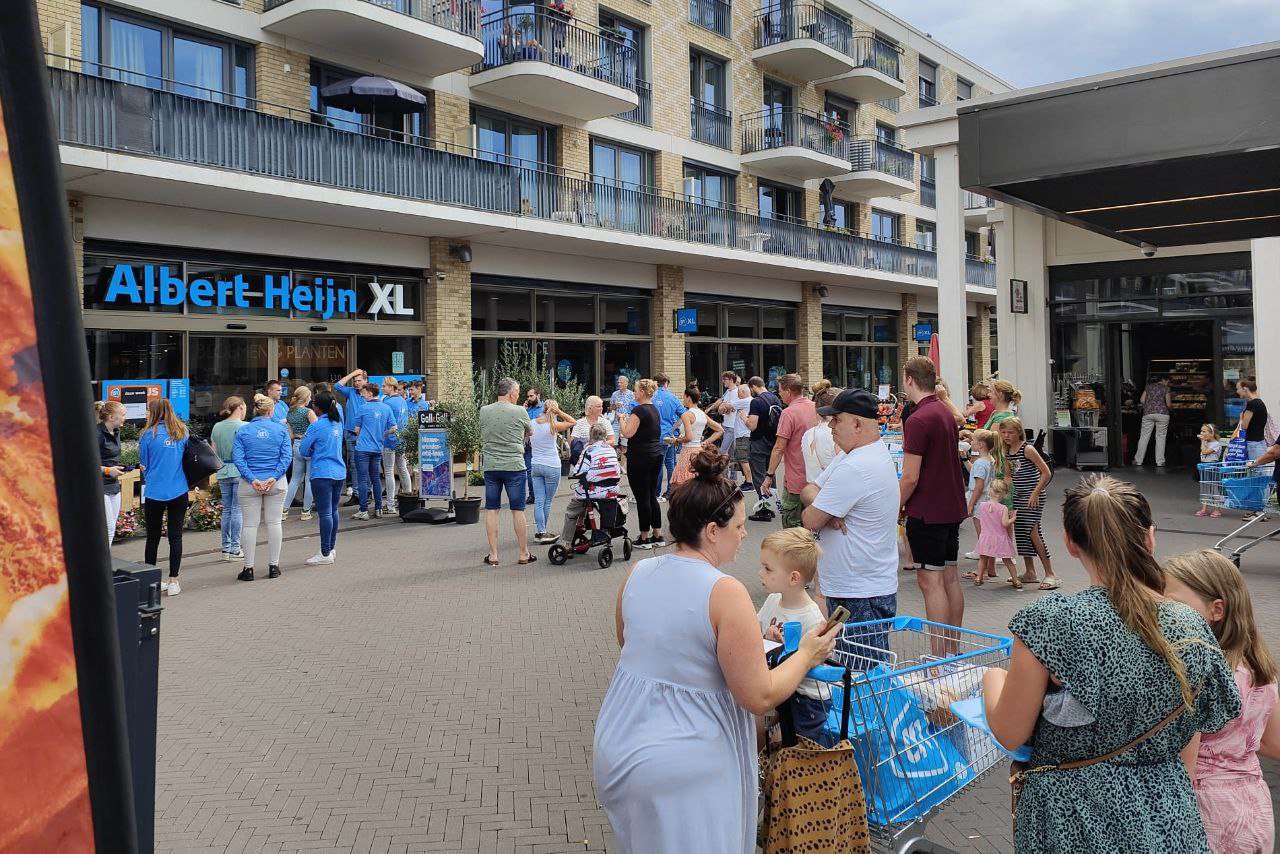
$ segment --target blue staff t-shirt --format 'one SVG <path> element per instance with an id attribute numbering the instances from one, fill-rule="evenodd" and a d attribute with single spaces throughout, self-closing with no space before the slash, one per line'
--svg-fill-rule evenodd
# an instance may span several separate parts
<path id="1" fill-rule="evenodd" d="M 369 401 L 362 400 L 359 417 L 356 423 L 360 430 L 356 443 L 356 451 L 380 452 L 385 448 L 386 432 L 395 424 L 391 410 L 386 403 L 377 400 Z"/>

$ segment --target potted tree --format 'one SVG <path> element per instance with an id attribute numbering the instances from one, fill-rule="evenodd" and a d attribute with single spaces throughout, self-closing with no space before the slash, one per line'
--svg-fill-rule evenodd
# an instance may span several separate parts
<path id="1" fill-rule="evenodd" d="M 450 416 L 448 431 L 450 450 L 466 459 L 467 475 L 464 479 L 462 497 L 454 499 L 455 520 L 459 524 L 475 524 L 479 519 L 480 497 L 470 497 L 471 475 L 475 460 L 481 449 L 478 394 L 483 390 L 476 388 L 474 383 L 461 375 L 461 369 L 456 367 L 446 373 L 446 380 L 440 402 L 440 408 L 448 412 Z"/>

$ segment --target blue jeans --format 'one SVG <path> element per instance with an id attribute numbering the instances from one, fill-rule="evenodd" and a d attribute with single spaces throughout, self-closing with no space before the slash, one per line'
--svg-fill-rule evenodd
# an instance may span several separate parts
<path id="1" fill-rule="evenodd" d="M 238 489 L 239 477 L 219 479 L 222 506 L 221 523 L 221 529 L 222 553 L 236 553 L 240 551 L 240 542 L 243 518 L 238 498 Z"/>
<path id="2" fill-rule="evenodd" d="M 524 454 L 525 472 L 532 473 L 532 453 L 530 445 L 526 444 Z M 527 498 L 526 503 L 534 501 L 536 497 L 533 488 L 531 477 L 527 482 Z"/>
<path id="3" fill-rule="evenodd" d="M 561 473 L 560 467 L 540 464 L 534 464 L 530 472 L 533 492 L 535 497 L 535 512 L 536 532 L 546 534 L 551 502 L 555 495 Z"/>
<path id="4" fill-rule="evenodd" d="M 485 510 L 500 510 L 503 490 L 505 490 L 510 510 L 519 512 L 526 508 L 527 471 L 494 471 L 486 470 L 484 474 L 485 488 Z"/>
<path id="5" fill-rule="evenodd" d="M 284 501 L 284 506 L 286 511 L 291 507 L 299 491 L 303 491 L 303 512 L 309 512 L 313 506 L 313 492 L 311 482 L 308 476 L 310 469 L 310 460 L 299 454 L 300 440 L 294 438 L 292 442 L 293 448 L 293 457 L 292 468 L 289 478 L 289 484 Z"/>
<path id="6" fill-rule="evenodd" d="M 663 466 L 659 473 L 658 479 L 655 485 L 656 491 L 655 495 L 663 495 L 663 474 L 665 471 L 665 491 L 669 493 L 673 485 L 671 480 L 676 464 L 680 446 L 667 444 L 665 447 L 663 458 Z"/>
<path id="7" fill-rule="evenodd" d="M 379 474 L 382 455 L 380 451 L 364 451 L 356 450 L 357 486 L 358 499 L 360 512 L 368 512 L 368 493 L 371 485 L 374 496 L 374 506 L 375 510 L 382 507 L 382 486 Z"/>
<path id="8" fill-rule="evenodd" d="M 878 663 L 889 661 L 889 636 L 887 631 L 864 631 L 848 643 L 843 639 L 837 643 L 837 649 L 842 653 L 841 660 L 856 670 L 866 670 Z M 850 611 L 849 623 L 892 620 L 896 615 L 896 594 L 862 598 L 826 597 L 829 614 L 842 605 Z"/>
<path id="9" fill-rule="evenodd" d="M 329 555 L 336 545 L 336 539 L 339 523 L 339 509 L 344 480 L 340 479 L 317 478 L 308 485 L 314 497 L 319 519 L 320 541 L 320 554 Z"/>
<path id="10" fill-rule="evenodd" d="M 355 447 L 357 439 L 355 433 L 344 432 L 343 441 L 344 451 L 344 455 L 347 467 L 346 480 L 346 484 L 355 488 L 357 481 Z"/>
<path id="11" fill-rule="evenodd" d="M 1246 444 L 1248 459 L 1252 461 L 1258 459 L 1267 450 L 1268 446 L 1264 439 L 1260 441 L 1247 441 Z"/>

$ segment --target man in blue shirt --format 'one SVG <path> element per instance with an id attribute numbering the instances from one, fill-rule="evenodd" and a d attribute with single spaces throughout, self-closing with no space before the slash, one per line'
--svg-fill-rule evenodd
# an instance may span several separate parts
<path id="1" fill-rule="evenodd" d="M 266 394 L 274 403 L 274 408 L 270 420 L 287 427 L 288 404 L 281 399 L 282 395 L 282 385 L 280 381 L 273 379 L 267 383 L 264 390 Z"/>
<path id="2" fill-rule="evenodd" d="M 333 389 L 343 406 L 344 424 L 344 448 L 347 460 L 347 495 L 352 497 L 343 506 L 350 506 L 358 501 L 353 494 L 354 487 L 358 484 L 355 459 L 356 430 L 360 418 L 362 402 L 360 391 L 367 382 L 367 373 L 360 369 L 356 369 L 334 384 Z"/>
<path id="3" fill-rule="evenodd" d="M 357 496 L 360 510 L 351 518 L 358 520 L 368 520 L 368 492 L 371 485 L 373 494 L 374 516 L 382 516 L 383 499 L 379 468 L 388 439 L 398 430 L 391 410 L 386 403 L 376 399 L 377 387 L 367 382 L 360 389 L 360 415 L 354 426 L 356 434 L 355 452 L 357 464 Z"/>
<path id="4" fill-rule="evenodd" d="M 406 401 L 410 420 L 416 422 L 416 416 L 418 412 L 426 412 L 430 410 L 430 402 L 425 398 L 423 385 L 422 381 L 412 381 L 407 388 L 408 397 Z"/>
<path id="5" fill-rule="evenodd" d="M 663 373 L 657 373 L 654 378 L 658 385 L 658 389 L 651 402 L 660 416 L 660 436 L 664 441 L 664 458 L 663 467 L 659 473 L 655 486 L 659 501 L 665 501 L 665 495 L 662 489 L 662 475 L 665 470 L 666 477 L 666 493 L 670 492 L 672 475 L 675 467 L 678 453 L 678 446 L 665 443 L 665 438 L 672 435 L 676 424 L 687 410 L 677 396 L 669 390 L 669 377 Z"/>

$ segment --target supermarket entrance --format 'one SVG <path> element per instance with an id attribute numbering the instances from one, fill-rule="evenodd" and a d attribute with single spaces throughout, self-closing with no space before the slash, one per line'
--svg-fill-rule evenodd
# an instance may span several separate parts
<path id="1" fill-rule="evenodd" d="M 1169 466 L 1191 465 L 1197 458 L 1199 429 L 1206 422 L 1223 426 L 1213 414 L 1221 412 L 1224 389 L 1212 379 L 1222 374 L 1213 353 L 1215 323 L 1211 321 L 1158 322 L 1114 324 L 1117 375 L 1113 387 L 1123 390 L 1117 401 L 1119 431 L 1116 460 L 1122 464 L 1130 464 L 1137 448 L 1141 426 L 1141 393 L 1148 383 L 1166 377 L 1170 380 L 1171 403 L 1166 455 Z M 1147 464 L 1154 464 L 1155 452 L 1153 447 L 1147 453 Z"/>

